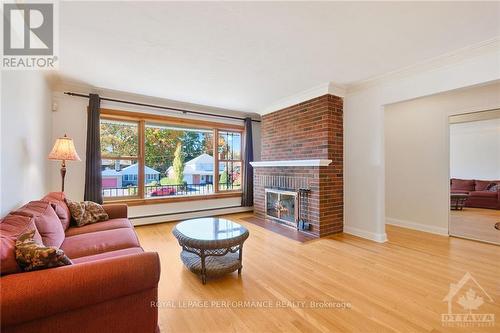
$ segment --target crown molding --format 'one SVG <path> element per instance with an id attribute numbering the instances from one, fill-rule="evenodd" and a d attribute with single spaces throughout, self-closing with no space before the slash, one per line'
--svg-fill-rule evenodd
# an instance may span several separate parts
<path id="1" fill-rule="evenodd" d="M 413 65 L 409 66 L 364 80 L 347 85 L 338 85 L 333 82 L 325 83 L 281 99 L 260 111 L 259 114 L 263 115 L 283 109 L 326 94 L 330 94 L 342 97 L 375 86 L 387 83 L 391 81 L 404 78 L 424 72 L 438 69 L 444 67 L 453 65 L 478 56 L 494 52 L 500 53 L 500 37 L 496 37 L 491 39 L 465 47 Z"/>
<path id="2" fill-rule="evenodd" d="M 344 98 L 347 92 L 346 86 L 334 83 L 335 82 L 330 82 L 328 88 L 328 94 L 334 95 L 338 97 Z"/>
<path id="3" fill-rule="evenodd" d="M 385 84 L 389 82 L 425 72 L 430 71 L 449 66 L 486 54 L 494 52 L 500 53 L 500 37 L 496 37 L 491 39 L 480 42 L 430 59 L 419 63 L 386 73 L 364 80 L 353 83 L 346 86 L 346 94 L 354 93 L 375 86 Z"/>
<path id="4" fill-rule="evenodd" d="M 286 108 L 303 102 L 311 99 L 330 94 L 343 98 L 346 94 L 346 90 L 344 86 L 338 85 L 332 82 L 327 82 L 314 87 L 284 98 L 277 101 L 270 106 L 265 108 L 258 113 L 262 115 L 277 111 Z"/>

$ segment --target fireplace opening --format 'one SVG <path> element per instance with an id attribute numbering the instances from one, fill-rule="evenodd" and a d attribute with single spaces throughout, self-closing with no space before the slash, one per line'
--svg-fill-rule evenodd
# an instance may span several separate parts
<path id="1" fill-rule="evenodd" d="M 266 216 L 291 226 L 297 227 L 298 219 L 298 193 L 296 192 L 284 190 L 272 189 L 267 188 L 265 191 L 265 198 Z"/>

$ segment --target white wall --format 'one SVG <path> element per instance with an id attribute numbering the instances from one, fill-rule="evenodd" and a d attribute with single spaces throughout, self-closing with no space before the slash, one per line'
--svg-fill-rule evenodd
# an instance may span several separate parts
<path id="1" fill-rule="evenodd" d="M 384 107 L 389 104 L 431 95 L 460 88 L 472 86 L 500 79 L 500 42 L 496 40 L 479 47 L 467 50 L 459 54 L 449 55 L 432 63 L 423 65 L 403 73 L 396 73 L 362 85 L 349 90 L 344 99 L 344 150 L 345 154 L 344 165 L 344 200 L 345 204 L 344 231 L 356 235 L 377 241 L 385 241 L 385 190 L 384 139 Z"/>
<path id="2" fill-rule="evenodd" d="M 2 75 L 1 106 L 1 180 L 1 199 L 0 208 L 2 216 L 14 209 L 31 200 L 39 199 L 48 191 L 49 185 L 48 161 L 47 156 L 52 146 L 51 123 L 51 93 L 47 82 L 43 74 L 38 71 L 4 71 Z"/>
<path id="3" fill-rule="evenodd" d="M 500 119 L 494 119 L 462 123 L 450 124 L 450 174 L 452 178 L 492 180 L 496 180 L 500 179 Z"/>
<path id="4" fill-rule="evenodd" d="M 85 98 L 67 96 L 60 92 L 55 92 L 52 97 L 57 105 L 57 111 L 53 113 L 53 131 L 52 138 L 54 139 L 65 134 L 73 138 L 77 152 L 81 158 L 82 162 L 68 162 L 66 180 L 65 191 L 68 197 L 74 200 L 83 200 L 84 189 L 86 138 L 86 112 L 89 100 Z M 181 217 L 176 215 L 164 216 L 157 216 L 163 214 L 171 214 L 202 209 L 213 209 L 220 213 L 235 212 L 234 208 L 223 211 L 218 210 L 222 208 L 240 206 L 241 198 L 228 198 L 224 199 L 194 201 L 129 207 L 129 217 L 146 216 L 155 216 L 149 218 L 133 220 L 134 224 L 160 222 Z M 129 111 L 158 114 L 173 116 L 180 116 L 178 112 L 171 112 L 155 109 L 108 102 L 101 102 L 101 107 Z M 141 99 L 137 96 L 115 95 L 110 92 L 104 92 L 102 96 L 125 99 L 161 105 L 171 105 L 156 99 Z M 260 161 L 260 123 L 253 122 L 254 148 L 256 148 L 255 159 Z M 51 190 L 60 190 L 60 179 L 58 167 L 54 164 L 51 168 Z M 213 120 L 209 118 L 190 115 L 180 115 L 192 119 Z M 242 124 L 240 121 L 218 119 L 215 121 Z M 183 105 L 172 105 L 177 108 Z M 241 212 L 248 208 L 240 208 Z"/>
<path id="5" fill-rule="evenodd" d="M 386 219 L 387 223 L 440 234 L 448 234 L 449 194 L 449 173 L 450 167 L 449 156 L 449 116 L 471 112 L 471 110 L 487 109 L 500 106 L 500 83 L 458 90 L 391 105 L 385 107 L 385 188 Z M 480 140 L 471 140 L 469 147 L 477 152 L 482 149 Z M 456 152 L 474 159 L 474 152 L 457 147 Z M 494 147 L 499 141 L 499 137 L 490 134 L 488 139 L 492 140 Z M 494 166 L 489 166 L 499 172 L 497 161 L 500 155 L 497 149 Z M 486 128 L 482 126 L 478 136 Z"/>
<path id="6" fill-rule="evenodd" d="M 88 106 L 88 99 L 63 96 L 59 93 L 54 93 L 53 98 L 54 104 L 57 105 L 57 111 L 52 112 L 52 140 L 54 141 L 65 134 L 69 137 L 73 139 L 76 150 L 82 161 L 67 161 L 66 165 L 67 171 L 65 179 L 65 192 L 68 197 L 73 200 L 83 200 L 84 190 L 85 165 L 86 143 L 86 110 Z M 50 164 L 50 185 L 51 191 L 61 191 L 61 186 L 60 165 L 54 162 Z"/>

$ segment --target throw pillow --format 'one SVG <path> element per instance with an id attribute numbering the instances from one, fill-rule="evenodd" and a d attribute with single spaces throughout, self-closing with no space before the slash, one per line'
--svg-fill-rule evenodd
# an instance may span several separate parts
<path id="1" fill-rule="evenodd" d="M 467 180 L 452 178 L 451 181 L 451 190 L 457 190 L 470 191 L 474 191 L 475 189 L 475 181 L 473 180 Z"/>
<path id="2" fill-rule="evenodd" d="M 96 223 L 96 222 L 105 221 L 109 219 L 109 217 L 102 206 L 94 202 L 88 201 L 78 202 L 74 202 L 67 199 L 66 201 L 71 213 L 71 215 L 75 222 L 77 227 L 83 226 L 87 224 Z"/>
<path id="3" fill-rule="evenodd" d="M 65 233 L 60 220 L 50 203 L 43 201 L 32 201 L 22 207 L 12 212 L 12 214 L 33 217 L 35 221 L 36 227 L 42 237 L 43 243 L 46 246 L 54 246 L 59 248 L 62 244 L 65 238 Z"/>
<path id="4" fill-rule="evenodd" d="M 487 190 L 491 192 L 496 192 L 500 190 L 500 185 L 495 183 L 491 183 L 493 184 L 489 185 Z"/>
<path id="5" fill-rule="evenodd" d="M 20 267 L 25 271 L 30 271 L 62 266 L 68 265 L 72 264 L 71 260 L 65 255 L 63 251 L 55 247 L 47 247 L 37 244 L 33 238 L 36 231 L 33 230 L 20 236 L 16 242 L 16 260 Z"/>
<path id="6" fill-rule="evenodd" d="M 488 187 L 495 184 L 495 182 L 487 180 L 475 180 L 475 191 L 485 191 L 489 188 Z"/>
<path id="7" fill-rule="evenodd" d="M 53 208 L 60 220 L 64 230 L 67 230 L 70 224 L 71 219 L 71 215 L 68 207 L 65 201 L 65 196 L 63 192 L 51 192 L 41 199 L 43 201 L 49 202 Z"/>
<path id="8" fill-rule="evenodd" d="M 15 253 L 15 246 L 17 238 L 21 235 L 29 231 L 34 231 L 34 238 L 37 243 L 42 244 L 42 238 L 36 227 L 34 218 L 25 216 L 10 214 L 0 220 L 0 275 L 23 272 L 17 263 Z"/>

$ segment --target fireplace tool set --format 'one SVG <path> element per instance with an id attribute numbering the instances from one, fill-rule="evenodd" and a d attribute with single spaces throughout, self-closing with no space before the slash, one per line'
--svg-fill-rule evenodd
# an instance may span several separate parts
<path id="1" fill-rule="evenodd" d="M 307 231 L 311 229 L 311 225 L 308 221 L 307 223 L 308 209 L 309 209 L 308 205 L 308 201 L 307 199 L 311 190 L 309 189 L 304 188 L 300 188 L 298 191 L 299 197 L 298 207 L 299 205 L 298 214 L 298 218 L 297 229 Z"/>

